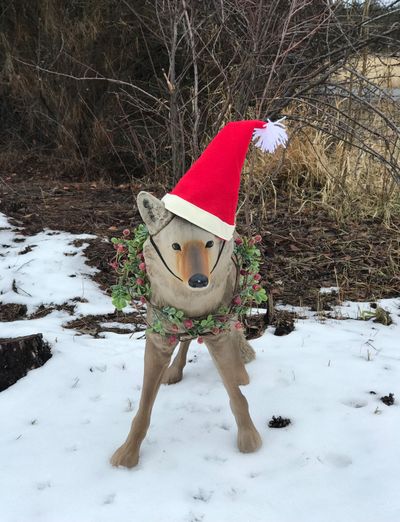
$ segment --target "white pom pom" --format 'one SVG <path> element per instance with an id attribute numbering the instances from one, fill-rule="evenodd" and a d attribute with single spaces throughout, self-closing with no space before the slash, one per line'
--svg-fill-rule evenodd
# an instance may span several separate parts
<path id="1" fill-rule="evenodd" d="M 255 128 L 253 135 L 253 141 L 255 145 L 263 151 L 273 153 L 279 145 L 286 147 L 288 137 L 285 126 L 281 122 L 286 118 L 283 118 L 275 122 L 269 121 L 268 119 L 263 128 Z"/>

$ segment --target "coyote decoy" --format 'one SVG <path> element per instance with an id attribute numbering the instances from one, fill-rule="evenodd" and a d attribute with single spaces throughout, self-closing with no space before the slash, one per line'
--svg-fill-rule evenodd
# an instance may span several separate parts
<path id="1" fill-rule="evenodd" d="M 144 262 L 151 289 L 151 301 L 147 303 L 147 322 L 151 325 L 156 319 L 158 309 L 168 306 L 183 312 L 185 317 L 194 319 L 212 314 L 222 307 L 228 309 L 237 290 L 239 272 L 232 256 L 234 248 L 234 220 L 237 203 L 241 169 L 249 143 L 254 131 L 262 149 L 272 151 L 277 145 L 285 142 L 285 133 L 281 125 L 254 120 L 229 123 L 214 139 L 200 158 L 180 181 L 173 191 L 160 200 L 145 191 L 138 194 L 137 202 L 139 211 L 149 233 L 143 247 Z M 161 383 L 175 383 L 181 379 L 190 340 L 184 340 L 172 365 L 168 368 L 172 354 L 178 343 L 178 337 L 161 335 L 150 328 L 146 335 L 143 387 L 139 407 L 126 440 L 110 459 L 114 466 L 134 467 L 138 462 L 140 446 L 149 427 L 152 408 Z M 250 416 L 247 402 L 238 385 L 248 384 L 249 378 L 243 362 L 254 359 L 254 352 L 245 339 L 243 331 L 235 328 L 232 320 L 224 328 L 204 337 L 204 341 L 219 372 L 230 399 L 230 403 L 238 428 L 237 443 L 240 451 L 246 453 L 255 451 L 263 444 Z"/>
<path id="2" fill-rule="evenodd" d="M 233 240 L 225 242 L 214 235 L 169 212 L 161 201 L 143 192 L 138 195 L 138 207 L 152 237 L 144 244 L 144 255 L 152 292 L 152 303 L 157 306 L 169 305 L 183 311 L 187 317 L 201 317 L 213 312 L 223 303 L 228 307 L 232 300 L 236 277 L 236 268 L 232 260 Z M 169 338 L 150 332 L 146 339 L 144 375 L 142 392 L 139 408 L 126 441 L 114 454 L 111 460 L 112 464 L 133 467 L 138 463 L 140 446 L 149 427 L 151 411 L 161 382 L 175 383 L 181 378 L 190 341 L 183 341 L 172 365 L 168 367 L 173 352 L 178 343 L 171 344 Z M 261 446 L 261 439 L 250 417 L 247 402 L 238 385 L 248 383 L 249 379 L 240 353 L 249 360 L 253 355 L 253 350 L 247 343 L 241 330 L 236 330 L 232 324 L 232 330 L 203 338 L 217 367 L 229 395 L 231 405 L 238 427 L 238 446 L 241 452 L 252 452 Z M 152 309 L 150 304 L 147 311 L 148 321 L 152 320 Z"/>

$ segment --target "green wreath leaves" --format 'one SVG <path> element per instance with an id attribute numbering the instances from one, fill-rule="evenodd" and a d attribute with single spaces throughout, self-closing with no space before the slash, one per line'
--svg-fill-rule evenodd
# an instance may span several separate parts
<path id="1" fill-rule="evenodd" d="M 157 307 L 153 305 L 154 319 L 147 327 L 151 331 L 167 337 L 172 344 L 176 343 L 179 338 L 196 338 L 202 343 L 202 336 L 211 334 L 215 335 L 230 329 L 233 321 L 236 328 L 242 328 L 242 323 L 239 319 L 245 316 L 253 305 L 260 305 L 267 300 L 267 295 L 260 283 L 261 277 L 259 273 L 261 254 L 257 246 L 262 240 L 260 234 L 252 238 L 235 238 L 234 255 L 238 272 L 238 282 L 234 297 L 230 306 L 220 307 L 215 313 L 199 318 L 186 318 L 184 312 L 173 307 Z M 147 228 L 142 223 L 131 233 L 127 228 L 123 232 L 123 238 L 111 238 L 116 252 L 115 256 L 110 265 L 117 274 L 118 282 L 111 287 L 113 304 L 119 311 L 132 303 L 151 303 L 151 287 L 146 271 L 146 266 L 143 254 L 143 244 L 149 236 Z"/>

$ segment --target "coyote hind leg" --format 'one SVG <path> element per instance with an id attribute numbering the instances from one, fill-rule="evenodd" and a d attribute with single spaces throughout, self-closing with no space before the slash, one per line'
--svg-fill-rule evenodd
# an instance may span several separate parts
<path id="1" fill-rule="evenodd" d="M 239 346 L 240 355 L 242 360 L 245 364 L 250 362 L 254 360 L 256 358 L 256 354 L 255 351 L 246 339 L 243 332 L 241 331 L 237 331 Z"/>
<path id="2" fill-rule="evenodd" d="M 182 341 L 180 345 L 179 350 L 175 358 L 172 363 L 169 367 L 165 372 L 163 376 L 162 383 L 165 384 L 174 384 L 182 380 L 183 374 L 183 370 L 186 364 L 187 356 L 188 349 L 191 341 Z"/>

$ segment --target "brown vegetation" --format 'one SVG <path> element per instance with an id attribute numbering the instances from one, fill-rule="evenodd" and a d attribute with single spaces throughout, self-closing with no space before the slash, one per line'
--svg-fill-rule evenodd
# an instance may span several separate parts
<path id="1" fill-rule="evenodd" d="M 268 0 L 233 0 L 194 2 L 184 0 L 71 2 L 61 5 L 56 0 L 11 0 L 2 14 L 0 81 L 2 132 L 0 138 L 4 148 L 46 151 L 74 168 L 77 175 L 106 172 L 120 174 L 127 179 L 145 175 L 171 183 L 179 178 L 224 122 L 253 116 L 258 118 L 275 117 L 290 106 L 300 103 L 307 108 L 307 124 L 317 126 L 337 140 L 350 141 L 352 146 L 359 146 L 372 135 L 353 123 L 360 108 L 377 113 L 361 99 L 359 88 L 352 88 L 365 80 L 351 61 L 370 47 L 389 50 L 398 27 L 394 22 L 397 10 L 380 10 L 368 0 L 362 9 L 355 4 L 350 8 L 343 2 L 292 0 L 288 2 L 272 2 Z M 327 87 L 336 89 L 335 96 L 350 98 L 354 110 L 342 110 L 341 125 L 335 123 L 341 112 L 327 98 L 331 91 L 321 92 Z M 353 70 L 351 83 L 330 81 L 343 66 Z M 294 121 L 304 122 L 304 116 L 288 112 L 288 116 Z M 391 158 L 388 163 L 393 175 L 398 175 Z M 368 153 L 378 154 L 373 145 L 369 146 Z M 385 145 L 390 150 L 393 144 L 390 138 Z M 331 123 L 325 124 L 327 113 Z"/>

